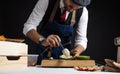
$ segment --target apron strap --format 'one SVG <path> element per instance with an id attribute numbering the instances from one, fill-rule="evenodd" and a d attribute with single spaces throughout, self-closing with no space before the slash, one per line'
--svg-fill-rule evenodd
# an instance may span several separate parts
<path id="1" fill-rule="evenodd" d="M 59 4 L 59 0 L 57 0 L 55 4 L 50 17 L 48 21 L 51 22 L 53 21 L 55 14 L 57 10 Z"/>
<path id="2" fill-rule="evenodd" d="M 72 13 L 72 17 L 70 23 L 71 26 L 75 26 L 74 25 L 76 21 L 75 20 L 76 13 L 76 10 L 75 9 Z"/>
<path id="3" fill-rule="evenodd" d="M 65 22 L 67 25 L 74 26 L 74 25 L 76 22 L 76 10 L 72 11 L 74 12 L 70 12 L 68 16 L 66 21 Z"/>

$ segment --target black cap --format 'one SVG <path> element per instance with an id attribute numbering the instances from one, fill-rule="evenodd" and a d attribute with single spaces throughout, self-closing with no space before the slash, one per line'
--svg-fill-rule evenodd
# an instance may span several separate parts
<path id="1" fill-rule="evenodd" d="M 71 0 L 76 4 L 77 4 L 81 6 L 86 6 L 90 4 L 91 2 L 91 0 Z"/>

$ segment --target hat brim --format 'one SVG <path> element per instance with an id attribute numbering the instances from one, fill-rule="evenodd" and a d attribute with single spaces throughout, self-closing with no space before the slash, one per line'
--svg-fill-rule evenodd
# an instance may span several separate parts
<path id="1" fill-rule="evenodd" d="M 72 0 L 72 2 L 80 6 L 86 6 L 90 4 L 91 2 L 91 0 Z"/>

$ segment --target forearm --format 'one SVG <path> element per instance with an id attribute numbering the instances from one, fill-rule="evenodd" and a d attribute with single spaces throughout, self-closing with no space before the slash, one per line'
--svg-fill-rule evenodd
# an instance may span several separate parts
<path id="1" fill-rule="evenodd" d="M 57 35 L 51 34 L 53 35 L 49 35 L 41 44 L 43 46 L 57 47 L 59 46 L 59 42 L 61 41 L 60 37 Z M 27 32 L 26 36 L 36 43 L 40 44 L 39 41 L 40 37 L 44 37 L 43 36 L 39 34 L 36 30 L 33 29 L 31 30 L 28 32 Z"/>
<path id="2" fill-rule="evenodd" d="M 26 36 L 36 43 L 39 43 L 39 38 L 43 36 L 39 34 L 36 30 L 33 29 L 31 30 L 28 32 L 27 32 Z"/>

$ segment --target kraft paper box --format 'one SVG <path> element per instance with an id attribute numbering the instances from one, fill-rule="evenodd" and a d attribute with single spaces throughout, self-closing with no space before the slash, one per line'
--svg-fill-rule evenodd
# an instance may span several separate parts
<path id="1" fill-rule="evenodd" d="M 14 69 L 18 69 L 27 67 L 27 61 L 28 49 L 28 45 L 24 43 L 10 42 L 4 41 L 0 41 L 0 70 Z"/>

